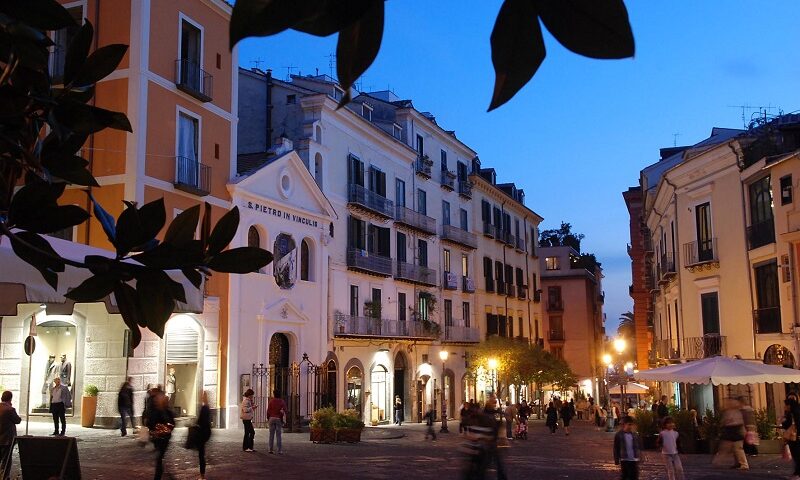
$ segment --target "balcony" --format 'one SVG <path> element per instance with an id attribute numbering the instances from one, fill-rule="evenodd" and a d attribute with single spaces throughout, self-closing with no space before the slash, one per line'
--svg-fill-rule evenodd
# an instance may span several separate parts
<path id="1" fill-rule="evenodd" d="M 458 194 L 470 200 L 472 197 L 473 182 L 466 180 L 458 180 Z"/>
<path id="2" fill-rule="evenodd" d="M 187 59 L 178 59 L 175 63 L 176 67 L 175 76 L 175 83 L 178 89 L 194 97 L 203 102 L 208 102 L 212 100 L 213 77 L 208 73 L 202 69 L 198 63 Z"/>
<path id="3" fill-rule="evenodd" d="M 527 297 L 527 289 L 528 289 L 527 285 L 518 285 L 517 288 L 517 297 L 522 300 L 525 300 Z"/>
<path id="4" fill-rule="evenodd" d="M 651 233 L 649 228 L 642 229 L 643 243 L 643 249 L 646 254 L 651 255 L 654 253 L 654 248 L 651 236 Z"/>
<path id="5" fill-rule="evenodd" d="M 474 293 L 475 291 L 475 284 L 473 279 L 465 276 L 462 276 L 462 288 L 463 292 L 468 293 Z"/>
<path id="6" fill-rule="evenodd" d="M 447 241 L 472 249 L 477 249 L 477 236 L 456 226 L 450 225 L 442 225 L 441 239 Z"/>
<path id="7" fill-rule="evenodd" d="M 338 337 L 342 336 L 367 337 L 402 338 L 435 338 L 437 335 L 433 328 L 426 328 L 423 322 L 412 321 L 392 320 L 378 318 L 336 314 L 334 317 L 334 335 Z"/>
<path id="8" fill-rule="evenodd" d="M 436 234 L 436 220 L 433 218 L 403 206 L 396 206 L 395 211 L 395 221 L 398 223 L 414 229 L 426 234 L 432 235 Z"/>
<path id="9" fill-rule="evenodd" d="M 395 278 L 399 280 L 403 280 L 427 286 L 436 286 L 436 270 L 424 266 L 398 261 L 396 264 Z"/>
<path id="10" fill-rule="evenodd" d="M 548 342 L 561 342 L 565 341 L 565 337 L 563 329 L 550 329 L 548 332 Z"/>
<path id="11" fill-rule="evenodd" d="M 371 253 L 361 249 L 349 248 L 347 255 L 347 266 L 351 269 L 386 277 L 392 276 L 392 259 L 375 253 Z"/>
<path id="12" fill-rule="evenodd" d="M 500 281 L 496 281 L 496 288 L 495 292 L 499 295 L 505 295 L 506 288 L 506 284 L 504 282 Z"/>
<path id="13" fill-rule="evenodd" d="M 751 250 L 766 245 L 770 244 L 775 242 L 775 237 L 774 218 L 751 225 L 747 229 L 748 249 Z"/>
<path id="14" fill-rule="evenodd" d="M 714 266 L 719 267 L 719 262 L 717 248 L 717 239 L 713 238 L 699 242 L 695 241 L 684 244 L 683 249 L 684 268 L 692 272 L 699 270 L 712 268 Z"/>
<path id="15" fill-rule="evenodd" d="M 666 253 L 661 256 L 661 261 L 658 268 L 659 272 L 659 282 L 667 283 L 677 274 L 676 269 L 672 253 Z"/>
<path id="16" fill-rule="evenodd" d="M 494 293 L 495 289 L 495 287 L 494 280 L 491 278 L 487 278 L 485 279 L 486 283 L 485 289 L 487 293 Z"/>
<path id="17" fill-rule="evenodd" d="M 516 240 L 515 236 L 510 233 L 510 231 L 506 231 L 499 228 L 497 230 L 497 234 L 495 237 L 495 239 L 510 246 L 514 246 Z"/>
<path id="18" fill-rule="evenodd" d="M 441 341 L 460 343 L 478 343 L 480 340 L 480 333 L 478 329 L 473 327 L 469 327 L 462 324 L 457 325 L 446 325 L 444 329 L 444 335 Z"/>
<path id="19" fill-rule="evenodd" d="M 498 230 L 496 226 L 490 222 L 483 222 L 483 234 L 486 236 L 490 238 L 494 238 L 498 236 Z"/>
<path id="20" fill-rule="evenodd" d="M 455 189 L 456 174 L 454 172 L 447 170 L 441 170 L 441 187 L 445 189 L 450 191 L 454 191 Z"/>
<path id="21" fill-rule="evenodd" d="M 506 296 L 511 297 L 516 297 L 517 293 L 517 289 L 514 284 L 510 282 L 506 282 L 505 287 L 506 292 Z"/>
<path id="22" fill-rule="evenodd" d="M 542 291 L 540 290 L 535 290 L 533 293 L 533 299 L 534 303 L 540 303 L 541 301 L 541 297 Z"/>
<path id="23" fill-rule="evenodd" d="M 680 339 L 666 339 L 654 340 L 654 351 L 657 359 L 674 360 L 684 359 L 691 360 L 700 359 L 727 354 L 726 343 L 726 337 L 715 334 L 709 334 L 699 337 L 687 337 Z"/>
<path id="24" fill-rule="evenodd" d="M 420 155 L 415 161 L 415 172 L 419 175 L 430 180 L 432 173 L 433 160 L 432 162 L 427 155 Z"/>
<path id="25" fill-rule="evenodd" d="M 195 195 L 202 196 L 208 195 L 210 191 L 211 167 L 191 158 L 180 156 L 176 156 L 176 171 L 174 184 L 175 188 Z"/>
<path id="26" fill-rule="evenodd" d="M 457 290 L 458 286 L 458 282 L 457 277 L 454 272 L 445 271 L 443 274 L 443 288 L 447 290 Z"/>
<path id="27" fill-rule="evenodd" d="M 765 307 L 754 310 L 753 315 L 754 321 L 756 328 L 756 333 L 760 334 L 775 333 L 782 333 L 781 316 L 780 306 L 776 306 L 774 307 Z"/>
<path id="28" fill-rule="evenodd" d="M 515 240 L 515 248 L 518 252 L 522 253 L 526 252 L 526 242 L 524 238 L 522 237 L 516 237 Z"/>
<path id="29" fill-rule="evenodd" d="M 384 219 L 388 219 L 393 217 L 395 210 L 393 202 L 382 196 L 358 184 L 350 184 L 348 194 L 348 205 L 355 208 L 368 211 L 377 215 Z"/>
<path id="30" fill-rule="evenodd" d="M 549 300 L 547 306 L 547 311 L 550 312 L 558 312 L 563 311 L 563 300 L 559 299 L 557 300 Z"/>

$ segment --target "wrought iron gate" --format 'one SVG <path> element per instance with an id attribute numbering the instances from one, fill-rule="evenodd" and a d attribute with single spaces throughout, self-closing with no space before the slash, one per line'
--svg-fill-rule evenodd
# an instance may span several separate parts
<path id="1" fill-rule="evenodd" d="M 251 380 L 251 387 L 255 392 L 253 400 L 257 407 L 254 412 L 253 425 L 257 428 L 268 428 L 267 410 L 269 399 L 273 396 L 273 392 L 277 391 L 286 403 L 288 411 L 286 421 L 286 428 L 294 432 L 299 431 L 302 424 L 308 421 L 315 410 L 324 406 L 335 405 L 335 399 L 329 399 L 326 388 L 324 368 L 313 364 L 308 358 L 307 354 L 303 354 L 301 362 L 293 362 L 287 367 L 277 367 L 273 365 L 253 364 Z"/>

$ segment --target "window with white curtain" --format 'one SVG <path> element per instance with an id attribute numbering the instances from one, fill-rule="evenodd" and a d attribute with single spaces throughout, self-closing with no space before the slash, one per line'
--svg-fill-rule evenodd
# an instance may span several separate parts
<path id="1" fill-rule="evenodd" d="M 198 139 L 199 123 L 197 119 L 184 113 L 179 113 L 177 147 L 178 154 L 177 163 L 177 182 L 186 184 L 193 185 L 198 185 L 199 156 L 198 153 Z"/>

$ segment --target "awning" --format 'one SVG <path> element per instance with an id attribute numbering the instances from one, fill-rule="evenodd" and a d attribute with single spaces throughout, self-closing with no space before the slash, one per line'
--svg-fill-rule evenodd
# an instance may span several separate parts
<path id="1" fill-rule="evenodd" d="M 632 382 L 628 382 L 625 386 L 625 394 L 647 394 L 649 390 L 649 387 L 638 383 Z M 619 384 L 610 388 L 609 391 L 612 394 L 619 394 L 621 393 Z"/>
<path id="2" fill-rule="evenodd" d="M 681 383 L 725 385 L 768 383 L 791 383 L 800 382 L 800 370 L 765 364 L 760 362 L 744 360 L 721 356 L 716 356 L 681 364 L 640 371 L 635 375 L 636 380 L 675 382 Z"/>
<path id="3" fill-rule="evenodd" d="M 0 316 L 17 316 L 17 305 L 26 303 L 47 304 L 49 312 L 71 314 L 74 302 L 64 297 L 69 290 L 75 288 L 92 275 L 88 270 L 67 266 L 64 272 L 58 273 L 58 290 L 53 290 L 36 269 L 16 256 L 7 237 L 3 236 L 0 239 Z M 114 253 L 99 248 L 51 237 L 46 238 L 55 251 L 65 258 L 83 262 L 85 255 L 97 255 L 110 256 Z M 177 303 L 175 313 L 203 313 L 203 298 L 202 289 L 195 288 L 180 271 L 169 271 L 169 276 L 184 287 L 187 303 Z M 109 313 L 118 313 L 115 298 L 111 295 L 103 300 Z"/>

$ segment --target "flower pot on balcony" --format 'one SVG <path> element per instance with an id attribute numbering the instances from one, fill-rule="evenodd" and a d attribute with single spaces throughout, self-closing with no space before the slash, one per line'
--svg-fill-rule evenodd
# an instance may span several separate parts
<path id="1" fill-rule="evenodd" d="M 313 428 L 313 426 L 310 430 L 310 440 L 315 443 L 335 443 L 336 439 L 336 430 L 327 428 Z"/>

